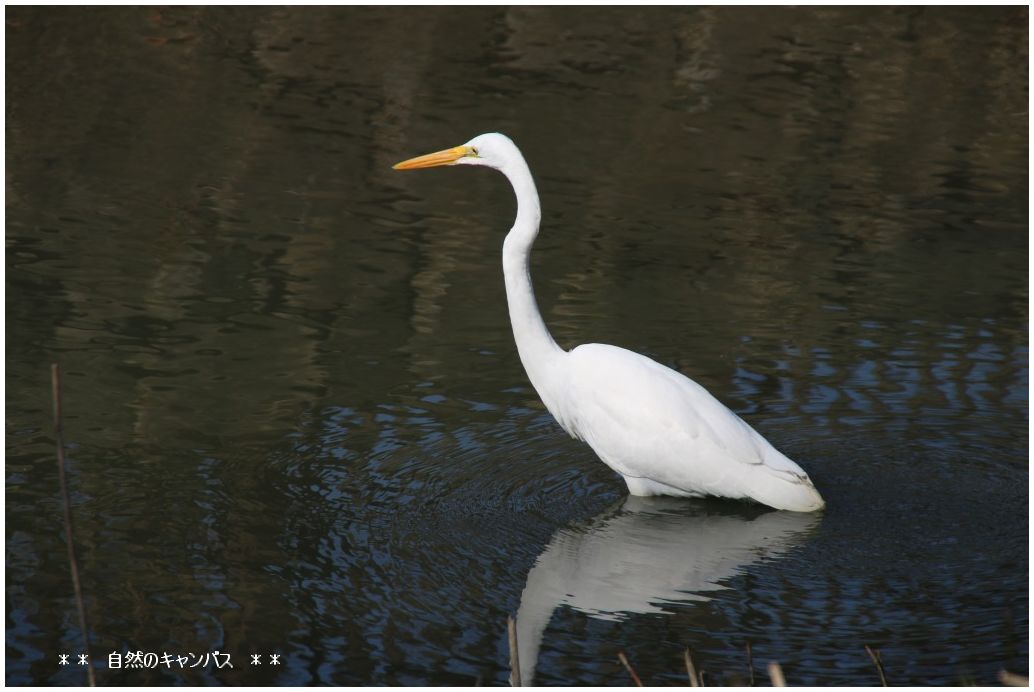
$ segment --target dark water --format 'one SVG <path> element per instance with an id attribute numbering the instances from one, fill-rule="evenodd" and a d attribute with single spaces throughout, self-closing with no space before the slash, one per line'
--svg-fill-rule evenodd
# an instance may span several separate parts
<path id="1" fill-rule="evenodd" d="M 18 7 L 6 11 L 6 442 L 6 682 L 20 684 L 80 684 L 82 647 L 66 560 L 49 407 L 49 363 L 64 368 L 66 438 L 80 566 L 99 681 L 114 684 L 506 684 L 509 674 L 505 618 L 517 612 L 524 673 L 542 684 L 628 684 L 619 650 L 651 684 L 681 683 L 687 646 L 709 683 L 747 682 L 747 642 L 760 683 L 768 660 L 780 660 L 790 683 L 872 685 L 878 678 L 863 645 L 879 648 L 891 684 L 993 683 L 1000 669 L 1028 672 L 1028 9 L 41 9 Z M 391 171 L 391 163 L 498 129 L 524 149 L 543 195 L 544 225 L 532 268 L 545 318 L 560 343 L 611 342 L 645 353 L 694 377 L 807 469 L 829 503 L 823 515 L 794 515 L 723 501 L 629 500 L 618 477 L 555 425 L 521 371 L 507 320 L 498 254 L 514 208 L 505 180 L 488 170 Z M 234 669 L 206 665 L 108 669 L 112 651 L 179 655 L 230 652 Z"/>

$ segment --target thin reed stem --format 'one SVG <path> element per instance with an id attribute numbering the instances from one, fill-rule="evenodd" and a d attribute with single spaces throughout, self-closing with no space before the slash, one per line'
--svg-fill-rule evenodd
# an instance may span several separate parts
<path id="1" fill-rule="evenodd" d="M 619 651 L 617 655 L 619 660 L 626 669 L 637 687 L 643 687 L 644 685 L 632 667 L 624 653 Z"/>
<path id="2" fill-rule="evenodd" d="M 510 661 L 511 673 L 510 680 L 512 686 L 518 687 L 522 686 L 518 647 L 518 643 L 516 627 L 516 621 L 513 616 L 507 615 L 507 626 L 510 655 Z"/>
<path id="3" fill-rule="evenodd" d="M 780 664 L 773 661 L 768 664 L 768 673 L 774 687 L 786 687 L 786 682 Z"/>
<path id="4" fill-rule="evenodd" d="M 95 673 L 90 648 L 89 633 L 73 539 L 73 526 L 70 497 L 66 478 L 62 418 L 60 371 L 59 364 L 51 364 L 52 393 L 54 428 L 57 454 L 59 482 L 63 506 L 66 545 L 79 620 L 87 663 L 87 678 L 90 686 L 96 686 Z"/>
<path id="5" fill-rule="evenodd" d="M 865 649 L 875 664 L 878 672 L 880 681 L 882 686 L 888 686 L 883 667 L 879 650 L 872 649 L 869 645 L 865 645 Z"/>
<path id="6" fill-rule="evenodd" d="M 684 660 L 690 684 L 690 686 L 695 687 L 701 686 L 701 682 L 696 670 L 690 654 L 690 650 L 687 648 L 684 652 Z"/>

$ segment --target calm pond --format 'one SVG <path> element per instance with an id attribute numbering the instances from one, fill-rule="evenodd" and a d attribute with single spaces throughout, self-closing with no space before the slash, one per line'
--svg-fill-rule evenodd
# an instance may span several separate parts
<path id="1" fill-rule="evenodd" d="M 686 648 L 709 684 L 768 683 L 767 662 L 780 661 L 789 684 L 872 685 L 880 681 L 865 646 L 878 649 L 890 684 L 994 684 L 1001 669 L 1026 674 L 1029 642 L 1028 279 L 1028 8 L 53 8 L 9 7 L 6 13 L 6 683 L 83 684 L 82 643 L 66 553 L 50 405 L 50 363 L 60 363 L 75 540 L 98 680 L 101 684 L 506 685 L 510 677 L 506 616 L 516 614 L 523 680 L 552 685 L 629 685 L 620 651 L 648 684 L 684 684 Z M 543 230 L 531 262 L 542 313 L 560 346 L 612 342 L 690 375 L 808 471 L 829 505 L 819 514 L 793 514 L 730 501 L 629 498 L 622 480 L 554 422 L 531 387 L 516 354 L 506 308 L 499 253 L 515 207 L 505 178 L 482 169 L 393 172 L 393 162 L 504 131 L 524 150 L 543 198 Z"/>

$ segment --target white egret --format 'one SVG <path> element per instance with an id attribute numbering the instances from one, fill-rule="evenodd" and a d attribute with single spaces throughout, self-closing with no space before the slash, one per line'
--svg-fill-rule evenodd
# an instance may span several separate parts
<path id="1" fill-rule="evenodd" d="M 448 165 L 478 165 L 497 169 L 509 179 L 517 199 L 516 219 L 503 244 L 503 268 L 510 319 L 520 359 L 535 390 L 562 428 L 574 438 L 585 441 L 607 465 L 623 477 L 631 495 L 717 496 L 753 500 L 778 509 L 807 512 L 822 509 L 825 503 L 805 472 L 693 380 L 640 354 L 611 345 L 583 344 L 565 352 L 550 335 L 537 306 L 530 277 L 529 256 L 541 221 L 540 200 L 530 171 L 517 146 L 503 134 L 491 133 L 476 137 L 463 145 L 396 163 L 395 169 L 414 169 Z"/>

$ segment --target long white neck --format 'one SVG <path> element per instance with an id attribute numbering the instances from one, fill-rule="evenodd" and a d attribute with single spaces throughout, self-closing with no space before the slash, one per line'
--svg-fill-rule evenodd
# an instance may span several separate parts
<path id="1" fill-rule="evenodd" d="M 510 319 L 520 358 L 533 385 L 551 411 L 550 373 L 558 357 L 564 354 L 550 334 L 539 311 L 531 282 L 529 260 L 531 248 L 538 233 L 541 214 L 539 199 L 533 179 L 525 161 L 518 155 L 509 161 L 501 170 L 513 186 L 517 202 L 516 219 L 503 244 L 503 267 Z"/>

